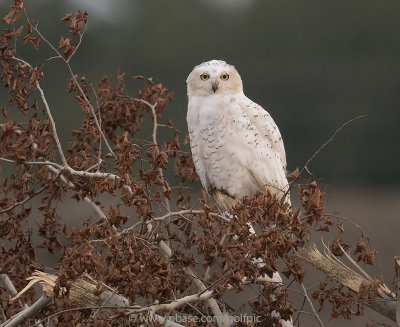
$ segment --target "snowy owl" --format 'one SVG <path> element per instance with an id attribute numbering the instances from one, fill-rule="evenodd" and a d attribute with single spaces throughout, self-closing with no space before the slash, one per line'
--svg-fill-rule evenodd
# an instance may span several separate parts
<path id="1" fill-rule="evenodd" d="M 241 78 L 234 66 L 220 60 L 212 60 L 196 66 L 187 78 L 188 107 L 187 118 L 191 149 L 195 167 L 203 186 L 209 195 L 213 198 L 220 209 L 228 209 L 237 199 L 254 194 L 259 191 L 268 191 L 279 196 L 286 194 L 288 189 L 288 182 L 286 178 L 286 158 L 284 146 L 281 135 L 278 128 L 268 112 L 245 96 Z M 287 195 L 286 202 L 290 201 Z"/>

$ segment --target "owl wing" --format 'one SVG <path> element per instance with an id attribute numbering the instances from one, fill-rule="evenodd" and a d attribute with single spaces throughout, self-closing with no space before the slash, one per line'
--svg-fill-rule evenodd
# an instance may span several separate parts
<path id="1" fill-rule="evenodd" d="M 262 138 L 266 139 L 272 147 L 272 150 L 279 154 L 279 158 L 281 162 L 284 171 L 286 174 L 286 155 L 282 138 L 279 130 L 276 124 L 268 112 L 259 105 L 255 103 L 249 99 L 247 97 L 243 96 L 240 102 L 242 111 L 246 114 L 250 121 L 255 125 L 257 129 L 260 133 Z"/>
<path id="2" fill-rule="evenodd" d="M 262 188 L 265 187 L 273 193 L 280 193 L 286 189 L 287 182 L 280 154 L 273 149 L 271 140 L 265 136 L 249 118 L 249 113 L 245 113 L 241 99 L 237 97 L 228 100 L 223 97 L 213 97 L 206 103 L 198 104 L 193 100 L 189 102 L 188 123 L 192 153 L 196 168 L 205 189 L 210 193 L 215 189 L 235 199 L 254 194 Z"/>
<path id="3" fill-rule="evenodd" d="M 207 193 L 210 186 L 207 176 L 207 162 L 203 158 L 202 154 L 202 150 L 204 147 L 203 142 L 204 144 L 203 136 L 201 132 L 197 130 L 196 125 L 194 127 L 190 125 L 192 119 L 189 114 L 188 120 L 189 130 L 188 128 L 190 143 L 191 151 L 193 160 L 196 170 L 196 172 L 199 177 L 202 184 Z"/>

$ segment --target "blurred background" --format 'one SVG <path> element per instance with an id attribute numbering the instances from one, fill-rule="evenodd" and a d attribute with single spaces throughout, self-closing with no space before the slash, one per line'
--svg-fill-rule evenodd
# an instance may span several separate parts
<path id="1" fill-rule="evenodd" d="M 81 47 L 70 63 L 76 74 L 83 75 L 95 83 L 105 74 L 115 77 L 118 73 L 127 72 L 128 90 L 135 94 L 138 85 L 129 78 L 134 75 L 153 76 L 156 82 L 162 82 L 169 90 L 175 90 L 175 99 L 167 108 L 163 118 L 173 120 L 182 133 L 186 133 L 186 77 L 195 65 L 211 59 L 222 59 L 235 66 L 241 74 L 246 95 L 269 111 L 280 128 L 285 143 L 289 171 L 302 166 L 313 154 L 343 123 L 361 115 L 366 116 L 349 124 L 318 155 L 308 166 L 313 175 L 323 182 L 328 193 L 328 213 L 335 212 L 363 226 L 378 252 L 377 265 L 373 270 L 374 274 L 390 283 L 394 279 L 393 256 L 400 255 L 397 239 L 400 226 L 400 149 L 400 2 L 394 0 L 380 1 L 370 0 L 304 1 L 208 0 L 197 1 L 177 0 L 162 1 L 152 0 L 87 1 L 81 0 L 37 0 L 25 3 L 32 20 L 39 22 L 39 28 L 53 44 L 57 44 L 61 35 L 67 34 L 67 25 L 59 21 L 61 17 L 78 9 L 87 10 L 89 14 L 89 24 Z M 46 66 L 42 86 L 48 97 L 63 143 L 67 144 L 71 130 L 80 125 L 80 109 L 72 96 L 66 97 L 67 73 L 61 64 L 54 61 Z M 20 53 L 29 61 L 35 64 L 52 55 L 42 43 L 40 55 L 28 51 Z M 3 87 L 0 91 L 0 106 L 7 106 L 8 97 Z M 3 17 L 8 11 L 9 1 L 0 0 L 0 9 Z M 358 325 L 361 320 L 352 322 L 349 326 Z M 354 239 L 359 234 L 354 230 Z M 339 322 L 330 322 L 332 327 Z"/>

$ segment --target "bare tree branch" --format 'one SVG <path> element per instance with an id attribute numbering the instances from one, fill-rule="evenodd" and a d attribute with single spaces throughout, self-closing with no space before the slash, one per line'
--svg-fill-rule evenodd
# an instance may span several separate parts
<path id="1" fill-rule="evenodd" d="M 324 327 L 324 324 L 320 318 L 312 302 L 307 293 L 307 289 L 305 287 L 303 283 L 301 283 L 301 288 L 302 288 L 305 299 L 307 300 L 314 315 L 316 319 L 321 327 Z"/>
<path id="2" fill-rule="evenodd" d="M 39 190 L 35 191 L 32 195 L 28 196 L 24 199 L 22 201 L 16 202 L 7 208 L 0 211 L 0 214 L 6 213 L 21 205 L 25 204 L 27 202 L 43 192 L 44 190 L 48 188 L 48 185 L 41 187 Z"/>
<path id="3" fill-rule="evenodd" d="M 299 249 L 297 252 L 297 256 L 325 274 L 327 276 L 337 281 L 356 293 L 359 293 L 362 286 L 370 283 L 372 279 L 371 277 L 367 278 L 362 276 L 348 267 L 331 253 L 326 248 L 325 254 L 321 254 L 315 246 L 310 249 Z M 372 299 L 366 303 L 368 305 L 374 310 L 379 313 L 396 322 L 396 302 L 394 294 L 381 282 L 378 287 L 378 298 Z"/>
<path id="4" fill-rule="evenodd" d="M 169 212 L 166 214 L 162 216 L 153 218 L 146 223 L 150 223 L 162 221 L 163 221 L 171 217 L 178 216 L 176 217 L 181 217 L 185 215 L 198 215 L 203 214 L 206 212 L 203 210 L 199 210 L 187 209 L 189 210 L 184 210 L 173 212 Z M 119 234 L 121 234 L 129 232 L 133 230 L 139 226 L 144 222 L 140 221 L 135 224 L 121 231 Z M 230 222 L 230 219 L 223 216 L 219 214 L 214 213 L 210 212 L 212 213 L 207 213 L 212 217 L 214 217 L 226 222 Z"/>
<path id="5" fill-rule="evenodd" d="M 308 159 L 303 168 L 300 172 L 300 176 L 304 170 L 305 169 L 307 168 L 308 170 L 308 164 L 325 148 L 328 144 L 332 142 L 338 133 L 345 127 L 353 122 L 366 116 L 367 115 L 360 115 L 347 121 L 340 126 L 331 136 L 327 141 L 323 143 L 313 155 Z"/>
<path id="6" fill-rule="evenodd" d="M 48 305 L 51 301 L 51 298 L 47 297 L 48 296 L 43 295 L 33 304 L 29 307 L 23 310 L 2 324 L 1 323 L 0 327 L 14 327 L 19 325 L 23 323 L 28 319 L 36 314 L 42 309 Z M 38 325 L 42 322 L 39 322 L 35 325 Z"/>
<path id="7" fill-rule="evenodd" d="M 68 165 L 66 161 L 64 153 L 57 133 L 56 125 L 49 106 L 47 101 L 43 90 L 40 85 L 39 81 L 36 81 L 36 86 L 41 96 L 42 101 L 44 105 L 53 130 L 53 136 L 55 140 L 58 150 L 60 156 L 62 161 L 63 165 L 66 166 Z M 33 69 L 31 65 L 29 63 L 22 59 L 14 56 L 13 59 L 21 62 Z"/>
<path id="8" fill-rule="evenodd" d="M 285 195 L 287 195 L 292 186 L 298 179 L 301 175 L 304 170 L 306 170 L 312 177 L 312 173 L 309 170 L 308 166 L 311 161 L 330 143 L 331 143 L 339 132 L 345 127 L 356 120 L 360 119 L 366 116 L 367 115 L 360 115 L 342 124 L 331 136 L 327 141 L 322 144 L 312 156 L 308 159 L 303 167 L 300 171 L 298 175 L 299 176 L 295 178 L 289 183 L 289 187 Z"/>
<path id="9" fill-rule="evenodd" d="M 85 22 L 84 31 L 81 33 L 79 33 L 79 40 L 78 44 L 75 48 L 71 55 L 68 59 L 65 59 L 59 51 L 52 44 L 39 30 L 36 25 L 31 25 L 33 29 L 45 43 L 49 45 L 50 47 L 57 55 L 55 58 L 61 59 L 65 64 L 69 72 L 71 77 L 79 91 L 79 92 L 86 102 L 90 109 L 98 129 L 110 153 L 116 158 L 116 156 L 108 142 L 102 130 L 94 110 L 93 106 L 87 97 L 85 93 L 79 84 L 73 71 L 70 64 L 71 59 L 78 49 L 81 43 L 82 39 L 87 27 L 87 21 Z M 24 9 L 27 20 L 30 25 L 29 17 L 25 9 Z M 63 161 L 65 166 L 64 159 Z"/>
<path id="10" fill-rule="evenodd" d="M 83 33 L 79 32 L 79 40 L 75 48 L 72 53 L 66 61 L 69 63 L 79 48 L 81 44 L 83 37 L 87 29 L 88 24 L 88 20 L 86 19 L 85 18 L 84 25 Z M 63 57 L 60 58 L 64 59 Z"/>
<path id="11" fill-rule="evenodd" d="M 137 99 L 137 98 L 133 100 L 135 100 L 144 104 L 150 108 L 152 114 L 153 120 L 153 126 L 152 139 L 155 149 L 156 155 L 158 156 L 160 152 L 159 149 L 157 138 L 157 132 L 158 126 L 157 115 L 155 110 L 156 104 L 152 104 L 142 99 Z M 170 212 L 170 204 L 168 198 L 164 196 L 164 201 L 167 211 Z M 159 173 L 162 179 L 163 178 L 164 179 L 162 168 L 158 168 Z M 163 192 L 167 192 L 167 188 L 164 186 L 162 186 Z"/>
<path id="12" fill-rule="evenodd" d="M 83 171 L 74 169 L 69 166 L 65 167 L 54 162 L 45 160 L 43 161 L 23 161 L 22 163 L 30 165 L 42 165 L 51 166 L 57 169 L 62 172 L 67 172 L 74 176 L 78 176 L 87 178 L 104 179 L 108 178 L 114 181 L 119 181 L 122 179 L 116 175 L 111 173 L 93 172 Z M 131 194 L 134 194 L 130 186 L 122 183 L 122 187 Z M 5 158 L 0 158 L 1 161 L 12 162 L 16 163 L 16 161 Z"/>
<path id="13" fill-rule="evenodd" d="M 45 185 L 38 190 L 33 193 L 32 195 L 28 196 L 23 200 L 15 203 L 9 207 L 0 211 L 0 214 L 2 214 L 10 211 L 18 206 L 25 204 L 27 202 L 44 191 L 46 189 L 50 186 L 49 185 Z M 61 173 L 60 171 L 53 179 L 52 182 L 54 182 L 60 177 Z"/>
<path id="14" fill-rule="evenodd" d="M 213 291 L 206 291 L 207 289 L 203 283 L 194 273 L 189 267 L 184 267 L 183 269 L 192 280 L 201 293 L 204 294 L 211 292 L 209 297 L 207 297 L 207 301 L 213 313 L 218 319 L 219 323 L 218 324 L 219 327 L 223 327 L 226 326 L 226 322 L 224 320 L 224 316 L 221 311 L 215 299 L 212 298 Z M 160 241 L 158 245 L 162 253 L 168 257 L 171 257 L 172 251 L 164 241 Z"/>

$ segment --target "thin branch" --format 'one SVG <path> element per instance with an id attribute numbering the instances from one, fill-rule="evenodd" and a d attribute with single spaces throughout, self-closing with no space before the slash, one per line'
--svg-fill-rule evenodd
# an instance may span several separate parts
<path id="1" fill-rule="evenodd" d="M 303 297 L 303 301 L 301 306 L 300 309 L 296 312 L 298 312 L 296 318 L 293 323 L 294 327 L 295 326 L 297 321 L 299 321 L 300 317 L 300 313 L 303 309 L 306 301 L 306 299 L 307 298 Z"/>
<path id="2" fill-rule="evenodd" d="M 75 185 L 70 181 L 61 173 L 65 171 L 68 172 L 72 175 L 85 177 L 90 178 L 109 178 L 113 180 L 120 180 L 120 177 L 114 174 L 97 172 L 94 173 L 86 171 L 77 171 L 69 167 L 64 167 L 56 163 L 50 161 L 44 160 L 46 161 L 25 161 L 21 163 L 31 165 L 45 165 L 51 171 L 59 176 L 64 183 L 70 187 L 74 189 Z M 35 196 L 39 194 L 49 186 L 45 186 L 35 192 L 35 194 L 27 198 L 20 202 L 14 204 L 10 207 L 1 211 L 0 210 L 0 214 L 11 210 L 17 206 L 25 203 Z M 107 220 L 106 216 L 99 206 L 91 199 L 85 195 L 84 200 L 85 201 L 90 204 L 93 208 L 99 215 L 102 219 Z M 125 184 L 121 186 L 131 194 L 133 193 L 131 187 Z M 1 161 L 12 163 L 16 163 L 17 161 L 5 158 L 0 158 L 0 162 Z"/>
<path id="3" fill-rule="evenodd" d="M 31 165 L 47 165 L 51 164 L 52 165 L 57 165 L 57 167 L 59 167 L 63 168 L 64 167 L 60 165 L 49 161 L 19 161 L 6 158 L 0 157 L 0 161 L 11 163 L 20 163 L 20 162 L 24 164 Z"/>
<path id="4" fill-rule="evenodd" d="M 109 178 L 114 181 L 121 181 L 120 177 L 116 175 L 111 173 L 93 172 L 84 171 L 76 170 L 68 166 L 66 167 L 50 161 L 45 160 L 43 161 L 22 161 L 23 164 L 34 165 L 42 165 L 51 166 L 58 169 L 62 172 L 67 172 L 74 176 L 78 176 L 87 178 L 104 179 Z M 131 194 L 134 193 L 129 185 L 123 184 L 122 187 Z M 16 161 L 4 158 L 0 158 L 0 160 L 8 162 L 12 162 L 16 163 Z"/>
<path id="5" fill-rule="evenodd" d="M 195 210 L 189 209 L 187 210 L 183 210 L 175 212 L 170 212 L 162 216 L 158 217 L 156 217 L 146 222 L 147 223 L 162 221 L 174 216 L 193 215 L 198 215 L 203 214 L 206 212 L 203 210 Z M 126 233 L 136 228 L 142 224 L 144 222 L 140 221 L 135 224 L 121 231 L 120 234 Z M 212 217 L 214 217 L 222 220 L 226 222 L 230 222 L 231 220 L 221 215 L 214 213 L 207 213 Z"/>
<path id="6" fill-rule="evenodd" d="M 157 156 L 160 154 L 157 138 L 157 132 L 158 126 L 157 115 L 155 110 L 156 104 L 152 104 L 142 99 L 135 98 L 134 100 L 142 103 L 149 107 L 151 111 L 153 119 L 153 125 L 152 140 L 155 147 L 155 151 Z M 168 198 L 164 197 L 164 201 L 167 211 L 170 212 L 170 204 Z M 165 180 L 162 169 L 160 166 L 158 169 L 161 178 Z M 167 192 L 167 189 L 164 185 L 162 186 L 163 192 Z"/>
<path id="7" fill-rule="evenodd" d="M 312 302 L 307 293 L 307 291 L 303 283 L 301 283 L 301 287 L 303 291 L 304 296 L 308 302 L 311 309 L 316 319 L 321 327 L 324 327 L 324 324 L 320 318 Z"/>
<path id="8" fill-rule="evenodd" d="M 360 119 L 366 116 L 367 115 L 360 115 L 342 124 L 331 136 L 327 141 L 322 144 L 312 156 L 308 159 L 296 178 L 294 178 L 292 182 L 289 183 L 289 187 L 285 195 L 287 195 L 292 186 L 299 178 L 304 170 L 305 170 L 312 176 L 311 172 L 309 171 L 308 164 L 325 148 L 328 144 L 332 142 L 338 133 L 345 127 L 356 120 Z"/>
<path id="9" fill-rule="evenodd" d="M 25 8 L 23 8 L 27 21 L 32 27 L 40 37 L 45 42 L 51 47 L 61 59 L 64 59 L 60 52 L 41 34 L 37 27 L 37 24 L 36 26 L 31 23 L 28 15 Z"/>
<path id="10" fill-rule="evenodd" d="M 118 158 L 117 157 L 113 151 L 109 143 L 102 130 L 101 126 L 97 117 L 93 106 L 82 89 L 77 80 L 68 61 L 64 60 L 66 64 L 72 79 L 74 82 L 80 93 L 89 107 L 91 111 L 93 117 L 97 128 L 99 130 L 100 134 L 104 141 L 109 151 L 113 156 L 116 160 Z"/>
<path id="11" fill-rule="evenodd" d="M 100 125 L 99 131 L 101 131 L 102 120 L 101 117 L 101 112 L 98 98 L 97 93 L 91 82 L 90 84 L 91 88 L 94 95 L 98 112 L 99 118 L 99 127 Z M 99 171 L 101 163 L 102 163 L 101 155 L 102 153 L 102 139 L 101 137 L 99 141 L 98 158 L 97 171 Z"/>
<path id="12" fill-rule="evenodd" d="M 99 170 L 99 168 L 102 162 L 102 158 L 101 160 L 100 156 L 98 156 L 98 162 L 85 170 L 85 171 L 89 172 L 94 169 L 96 168 L 97 173 Z"/>
<path id="13" fill-rule="evenodd" d="M 181 216 L 186 214 L 190 214 L 197 215 L 206 213 L 204 210 L 197 210 L 187 209 L 189 210 L 184 210 L 176 212 L 170 212 L 167 214 L 163 216 L 154 218 L 153 220 L 155 221 L 159 221 L 164 220 L 170 217 L 175 216 Z M 222 220 L 226 222 L 231 222 L 231 219 L 225 217 L 219 214 L 213 213 L 208 213 L 211 217 L 214 217 Z"/>
<path id="14" fill-rule="evenodd" d="M 213 298 L 211 296 L 213 293 L 213 291 L 207 291 L 207 289 L 203 282 L 199 279 L 189 267 L 184 267 L 183 269 L 188 275 L 192 280 L 201 293 L 199 294 L 206 294 L 211 293 L 207 300 L 209 306 L 213 313 L 217 318 L 217 322 L 219 327 L 225 326 L 224 317 L 218 305 L 217 301 Z M 162 253 L 168 257 L 172 257 L 172 251 L 164 241 L 160 241 L 158 245 Z"/>
<path id="15" fill-rule="evenodd" d="M 300 174 L 307 168 L 308 170 L 308 164 L 325 148 L 328 144 L 332 142 L 338 133 L 345 127 L 349 124 L 353 122 L 366 116 L 367 115 L 360 115 L 342 124 L 332 135 L 327 141 L 323 143 L 317 151 L 308 159 L 303 168 L 300 172 Z"/>
<path id="16" fill-rule="evenodd" d="M 61 160 L 64 166 L 68 165 L 62 148 L 60 140 L 57 133 L 56 123 L 55 122 L 48 103 L 47 102 L 46 98 L 38 80 L 36 82 L 36 87 L 38 90 L 42 99 L 42 101 L 46 109 L 47 115 L 48 116 L 50 121 L 51 127 L 53 131 L 54 140 L 56 141 L 57 148 L 61 158 Z M 14 56 L 13 59 L 23 63 L 31 68 L 32 68 L 32 65 L 24 60 L 20 58 L 18 58 Z"/>
<path id="17" fill-rule="evenodd" d="M 87 29 L 88 23 L 88 21 L 89 20 L 85 19 L 84 23 L 84 28 L 82 33 L 79 32 L 79 39 L 78 43 L 72 53 L 66 61 L 69 63 L 72 58 L 75 54 L 80 46 L 84 35 Z"/>
<path id="18" fill-rule="evenodd" d="M 63 170 L 68 172 L 72 175 L 88 178 L 95 178 L 104 179 L 108 178 L 114 181 L 120 181 L 121 179 L 120 177 L 114 174 L 110 173 L 95 172 L 77 171 L 70 167 L 65 167 L 67 168 L 63 168 Z M 122 184 L 122 188 L 123 188 L 131 194 L 133 194 L 133 192 L 130 186 L 125 184 Z"/>
<path id="19" fill-rule="evenodd" d="M 183 270 L 187 275 L 191 277 L 192 280 L 201 293 L 204 294 L 210 291 L 207 291 L 207 288 L 197 275 L 188 267 L 184 267 Z M 218 305 L 217 301 L 213 298 L 210 297 L 208 300 L 208 306 L 209 304 L 211 310 L 215 316 L 219 318 L 217 321 L 219 327 L 220 326 L 225 326 L 225 324 L 223 320 L 223 315 Z"/>
<path id="20" fill-rule="evenodd" d="M 36 80 L 36 86 L 41 96 L 42 101 L 44 105 L 51 124 L 54 138 L 63 164 L 64 166 L 68 166 L 58 135 L 55 122 L 53 117 L 49 106 L 43 91 L 38 80 Z M 22 59 L 14 56 L 13 59 L 21 62 L 33 69 L 31 65 L 29 63 Z"/>
<path id="21" fill-rule="evenodd" d="M 32 28 L 46 44 L 48 44 L 50 47 L 57 55 L 56 57 L 60 58 L 66 65 L 71 76 L 71 77 L 83 98 L 88 105 L 90 109 L 94 119 L 97 127 L 101 135 L 104 140 L 107 147 L 112 154 L 116 159 L 116 156 L 109 144 L 103 132 L 96 116 L 95 111 L 92 105 L 81 87 L 77 81 L 70 64 L 70 60 L 75 53 L 79 46 L 80 46 L 83 35 L 86 30 L 87 26 L 87 22 L 85 22 L 85 27 L 84 32 L 79 34 L 80 35 L 80 39 L 77 46 L 74 50 L 72 54 L 69 59 L 65 59 L 59 51 L 52 44 L 48 39 L 41 34 L 38 28 L 30 23 L 27 13 L 24 8 L 26 17 L 28 22 L 32 27 Z"/>
<path id="22" fill-rule="evenodd" d="M 2 214 L 10 211 L 16 207 L 24 204 L 33 198 L 41 193 L 46 189 L 50 186 L 49 185 L 45 185 L 38 190 L 33 193 L 33 194 L 28 196 L 23 200 L 15 203 L 9 207 L 0 211 L 0 214 Z M 58 179 L 61 174 L 61 172 L 60 172 L 53 178 L 52 182 L 54 182 Z"/>
<path id="23" fill-rule="evenodd" d="M 16 163 L 16 161 L 14 160 L 9 159 L 5 158 L 0 158 L 0 161 L 11 163 Z"/>
<path id="24" fill-rule="evenodd" d="M 47 114 L 51 123 L 54 138 L 56 142 L 59 153 L 64 166 L 68 166 L 59 138 L 57 133 L 56 126 L 54 119 L 51 113 L 50 108 L 45 97 L 43 90 L 40 85 L 38 81 L 36 81 L 36 86 L 39 91 L 41 95 L 42 100 L 45 106 Z"/>
<path id="25" fill-rule="evenodd" d="M 368 236 L 364 229 L 358 224 L 352 221 L 351 219 L 337 215 L 333 214 L 324 214 L 323 217 L 331 217 L 339 220 L 343 220 L 351 224 L 357 228 L 361 233 L 364 238 L 365 236 L 365 238 L 368 242 L 370 245 L 370 241 Z"/>
<path id="26" fill-rule="evenodd" d="M 45 185 L 38 190 L 33 193 L 33 194 L 28 196 L 24 199 L 22 201 L 16 202 L 9 207 L 0 211 L 0 214 L 6 213 L 12 210 L 18 206 L 25 204 L 27 202 L 44 191 L 44 190 L 48 188 L 48 185 Z"/>

